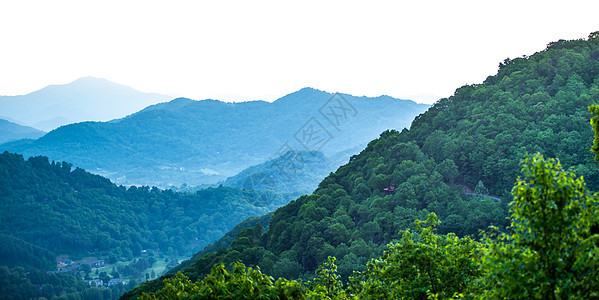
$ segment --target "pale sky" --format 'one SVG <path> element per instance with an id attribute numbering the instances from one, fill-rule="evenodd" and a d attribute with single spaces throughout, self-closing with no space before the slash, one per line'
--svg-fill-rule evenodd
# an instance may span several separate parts
<path id="1" fill-rule="evenodd" d="M 510 1 L 223 1 L 0 1 L 0 95 L 26 94 L 51 84 L 64 84 L 84 76 L 102 77 L 143 91 L 183 96 L 194 99 L 214 98 L 227 101 L 265 100 L 270 101 L 307 86 L 327 91 L 370 96 L 387 95 L 430 103 L 441 97 L 447 97 L 464 84 L 480 83 L 489 75 L 495 74 L 499 63 L 505 59 L 529 55 L 544 49 L 547 43 L 561 39 L 586 38 L 590 32 L 599 31 L 599 1 Z M 417 96 L 430 93 L 436 97 Z"/>

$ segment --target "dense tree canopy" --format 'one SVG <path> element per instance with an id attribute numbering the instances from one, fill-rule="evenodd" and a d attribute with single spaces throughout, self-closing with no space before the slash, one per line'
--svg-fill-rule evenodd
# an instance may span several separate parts
<path id="1" fill-rule="evenodd" d="M 497 241 L 489 240 L 481 257 L 483 269 L 488 273 L 484 281 L 485 291 L 484 296 L 490 298 L 511 298 L 518 294 L 520 298 L 555 299 L 575 298 L 588 299 L 599 296 L 599 279 L 596 275 L 599 270 L 599 234 L 591 229 L 599 225 L 599 198 L 586 192 L 584 180 L 571 172 L 564 171 L 558 161 L 538 155 L 525 159 L 523 171 L 526 179 L 519 179 L 513 190 L 515 197 L 512 203 L 511 234 L 501 234 Z"/>
<path id="2" fill-rule="evenodd" d="M 142 249 L 166 249 L 171 247 L 183 255 L 213 242 L 246 218 L 253 215 L 263 215 L 285 203 L 286 199 L 273 193 L 242 190 L 234 188 L 211 188 L 192 193 L 175 193 L 171 191 L 145 187 L 130 187 L 116 186 L 106 179 L 99 176 L 90 174 L 81 169 L 71 169 L 71 163 L 50 163 L 46 157 L 32 157 L 25 161 L 22 156 L 4 152 L 0 157 L 0 190 L 2 199 L 0 213 L 2 220 L 0 232 L 29 242 L 58 254 L 84 254 L 95 249 L 121 257 L 137 256 Z"/>
<path id="3" fill-rule="evenodd" d="M 10 277 L 21 272 L 17 268 L 26 268 L 23 274 L 36 274 L 50 270 L 57 270 L 57 255 L 68 254 L 74 261 L 89 256 L 99 257 L 111 263 L 121 259 L 128 260 L 142 255 L 142 250 L 146 249 L 169 256 L 188 256 L 222 236 L 247 217 L 263 215 L 286 203 L 289 199 L 271 192 L 246 190 L 228 187 L 209 188 L 192 193 L 180 193 L 148 187 L 127 187 L 113 185 L 109 180 L 77 168 L 73 169 L 71 164 L 51 162 L 45 157 L 32 157 L 26 160 L 20 155 L 4 152 L 0 156 L 0 264 L 8 267 L 8 283 L 14 292 L 6 295 L 15 295 L 16 299 L 21 290 L 39 290 L 45 283 L 39 279 L 29 279 L 30 285 L 20 288 Z M 58 289 L 54 283 L 56 290 L 79 295 L 85 292 L 69 281 L 62 281 L 68 285 Z M 114 297 L 118 297 L 125 290 L 114 290 Z M 227 246 L 231 244 L 232 237 L 222 245 Z M 248 226 L 253 226 L 258 222 L 250 222 Z M 240 231 L 244 225 L 235 230 Z"/>
<path id="4" fill-rule="evenodd" d="M 425 113 L 415 119 L 410 129 L 402 133 L 401 140 L 415 143 L 438 162 L 450 158 L 456 165 L 458 172 L 456 177 L 470 186 L 475 186 L 480 179 L 491 193 L 497 195 L 509 195 L 512 180 L 518 175 L 518 160 L 526 154 L 539 152 L 549 157 L 559 158 L 564 165 L 574 166 L 590 185 L 595 186 L 599 183 L 599 176 L 594 171 L 593 162 L 588 159 L 588 150 L 592 142 L 592 132 L 588 125 L 587 107 L 599 100 L 599 39 L 592 33 L 588 39 L 554 42 L 549 44 L 545 50 L 532 55 L 514 59 L 506 59 L 500 66 L 497 74 L 486 79 L 484 83 L 464 86 L 456 90 L 453 96 L 439 101 Z"/>
<path id="5" fill-rule="evenodd" d="M 381 256 L 387 244 L 406 238 L 397 232 L 415 228 L 412 223 L 434 211 L 440 223 L 436 229 L 443 235 L 454 233 L 456 239 L 470 236 L 474 239 L 489 225 L 502 229 L 510 225 L 506 221 L 511 187 L 519 171 L 519 161 L 529 153 L 541 153 L 548 157 L 557 157 L 564 165 L 574 167 L 591 187 L 597 187 L 599 180 L 589 153 L 593 138 L 588 122 L 587 107 L 599 98 L 599 39 L 592 34 L 588 39 L 555 42 L 548 45 L 547 49 L 532 56 L 506 60 L 501 64 L 497 75 L 488 77 L 483 84 L 460 87 L 453 96 L 439 101 L 425 113 L 416 118 L 409 130 L 385 132 L 361 153 L 323 180 L 312 195 L 302 197 L 280 208 L 273 214 L 268 230 L 261 235 L 256 231 L 252 237 L 240 235 L 244 248 L 223 249 L 204 256 L 182 272 L 193 281 L 201 280 L 214 264 L 223 263 L 226 267 L 239 260 L 250 266 L 258 266 L 264 274 L 309 280 L 318 266 L 326 261 L 328 256 L 336 256 L 339 274 L 344 282 L 355 271 L 366 271 L 368 259 Z M 131 296 L 150 290 L 142 286 L 127 295 Z M 448 296 L 450 291 L 431 291 L 431 295 Z"/>
<path id="6" fill-rule="evenodd" d="M 439 220 L 431 213 L 425 221 L 416 221 L 418 235 L 405 230 L 400 241 L 388 244 L 388 249 L 380 258 L 371 260 L 364 271 L 355 273 L 345 287 L 336 272 L 337 268 L 333 256 L 316 270 L 316 277 L 308 282 L 280 279 L 276 280 L 238 262 L 229 273 L 223 264 L 215 266 L 207 276 L 195 283 L 181 272 L 172 278 L 164 280 L 164 287 L 154 294 L 144 294 L 142 299 L 305 299 L 316 297 L 320 299 L 440 299 L 457 298 L 498 299 L 589 299 L 598 297 L 599 281 L 596 275 L 599 270 L 599 233 L 593 232 L 591 227 L 599 225 L 597 196 L 588 196 L 582 179 L 571 172 L 563 170 L 559 162 L 538 155 L 524 159 L 524 179 L 519 179 L 512 191 L 515 197 L 512 206 L 510 233 L 502 233 L 498 239 L 487 238 L 483 244 L 466 237 L 458 238 L 455 234 L 439 235 L 433 232 Z"/>

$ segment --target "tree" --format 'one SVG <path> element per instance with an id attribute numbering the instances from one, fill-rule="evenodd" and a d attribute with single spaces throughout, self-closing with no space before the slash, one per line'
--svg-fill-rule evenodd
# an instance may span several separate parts
<path id="1" fill-rule="evenodd" d="M 545 159 L 541 154 L 524 159 L 522 170 L 526 179 L 519 179 L 512 192 L 515 197 L 512 203 L 511 234 L 500 234 L 495 241 L 487 237 L 486 244 L 487 249 L 483 250 L 481 261 L 483 269 L 487 271 L 483 281 L 486 288 L 483 297 L 488 298 L 527 298 L 550 299 L 580 298 L 585 299 L 599 297 L 599 280 L 596 275 L 599 270 L 597 265 L 599 235 L 590 230 L 598 224 L 597 197 L 588 195 L 582 178 L 571 172 L 563 170 L 559 161 L 552 159 Z"/>
<path id="2" fill-rule="evenodd" d="M 445 159 L 444 161 L 440 163 L 437 167 L 437 171 L 443 176 L 444 181 L 445 181 L 452 184 L 454 183 L 456 178 L 459 176 L 459 172 L 456 165 L 453 160 L 449 159 Z"/>
<path id="3" fill-rule="evenodd" d="M 435 214 L 431 213 L 425 221 L 415 221 L 417 232 L 413 233 L 409 229 L 400 232 L 401 239 L 398 243 L 390 244 L 388 249 L 380 259 L 375 259 L 368 263 L 366 271 L 349 279 L 352 283 L 351 290 L 361 298 L 368 299 L 424 299 L 431 297 L 449 298 L 459 294 L 474 291 L 476 286 L 474 281 L 480 276 L 481 271 L 475 258 L 480 244 L 468 237 L 458 238 L 455 234 L 439 235 L 434 233 L 436 226 L 440 223 Z"/>
<path id="4" fill-rule="evenodd" d="M 479 180 L 473 192 L 473 194 L 478 195 L 476 196 L 484 195 L 488 195 L 489 193 L 488 189 L 485 186 L 482 181 L 483 180 Z"/>
<path id="5" fill-rule="evenodd" d="M 599 162 L 599 105 L 594 104 L 588 107 L 589 113 L 590 111 L 593 115 L 590 121 L 590 123 L 594 132 L 594 138 L 593 145 L 591 149 L 591 151 L 595 153 L 595 160 Z M 599 32 L 595 32 L 596 35 Z"/>
<path id="6" fill-rule="evenodd" d="M 254 299 L 306 299 L 307 289 L 301 283 L 282 279 L 273 282 L 272 277 L 263 274 L 258 270 L 251 268 L 246 268 L 243 264 L 238 262 L 234 266 L 231 272 L 227 271 L 223 264 L 214 266 L 211 271 L 202 281 L 193 283 L 189 279 L 179 271 L 174 277 L 164 280 L 164 287 L 155 294 L 149 295 L 144 293 L 140 299 Z M 313 297 L 322 299 L 322 293 Z"/>
<path id="7" fill-rule="evenodd" d="M 100 272 L 99 277 L 97 277 L 103 281 L 105 285 L 107 285 L 109 280 L 110 280 L 110 276 L 105 272 Z"/>
<path id="8" fill-rule="evenodd" d="M 288 258 L 283 258 L 276 262 L 274 265 L 272 274 L 274 278 L 296 278 L 300 276 L 302 269 L 301 265 L 295 260 L 291 260 Z"/>
<path id="9" fill-rule="evenodd" d="M 323 264 L 319 266 L 316 272 L 317 275 L 312 284 L 311 294 L 321 295 L 323 294 L 327 296 L 331 299 L 347 299 L 340 277 L 337 273 L 337 267 L 335 263 L 336 258 L 330 256 L 326 259 L 329 260 Z"/>
<path id="10" fill-rule="evenodd" d="M 81 269 L 83 272 L 87 274 L 91 272 L 91 266 L 89 264 L 85 263 L 84 263 L 82 264 L 81 265 Z"/>

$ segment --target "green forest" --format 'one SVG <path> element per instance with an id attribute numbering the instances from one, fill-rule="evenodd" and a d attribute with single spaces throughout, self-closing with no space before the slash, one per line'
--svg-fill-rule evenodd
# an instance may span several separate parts
<path id="1" fill-rule="evenodd" d="M 401 230 L 399 241 L 390 243 L 383 255 L 368 262 L 364 271 L 353 273 L 345 283 L 339 274 L 335 257 L 330 257 L 319 267 L 310 281 L 280 279 L 275 280 L 260 271 L 237 261 L 228 271 L 222 263 L 213 267 L 208 275 L 198 282 L 193 282 L 181 272 L 164 281 L 164 286 L 153 295 L 143 294 L 140 299 L 354 299 L 438 299 L 461 298 L 494 299 L 518 298 L 525 299 L 589 299 L 599 297 L 599 279 L 596 275 L 599 246 L 598 197 L 587 192 L 583 178 L 564 169 L 558 161 L 538 154 L 523 160 L 523 179 L 519 178 L 512 191 L 515 198 L 511 204 L 510 233 L 499 233 L 492 228 L 478 241 L 467 236 L 461 238 L 453 233 L 445 234 L 435 233 L 439 222 L 436 214 L 430 213 L 425 220 L 415 220 L 415 230 Z"/>
<path id="2" fill-rule="evenodd" d="M 51 162 L 45 157 L 34 157 L 24 160 L 22 156 L 6 152 L 0 155 L 0 183 L 3 201 L 0 214 L 4 221 L 0 232 L 10 235 L 60 254 L 84 255 L 95 249 L 117 257 L 139 256 L 142 249 L 172 249 L 181 253 L 195 252 L 219 238 L 247 217 L 265 214 L 286 203 L 286 199 L 274 193 L 244 190 L 226 187 L 210 188 L 191 193 L 175 193 L 169 190 L 145 187 L 127 187 L 113 185 L 109 180 L 78 168 L 71 171 L 72 164 Z"/>
<path id="3" fill-rule="evenodd" d="M 0 155 L 0 246 L 0 265 L 8 268 L 0 274 L 0 280 L 4 280 L 2 286 L 14 293 L 0 292 L 19 298 L 40 297 L 48 294 L 56 296 L 73 294 L 87 299 L 80 288 L 90 285 L 72 272 L 45 274 L 46 271 L 57 271 L 57 256 L 68 255 L 71 262 L 88 257 L 96 257 L 110 264 L 129 261 L 151 252 L 169 261 L 170 267 L 176 266 L 177 257 L 189 256 L 225 235 L 230 230 L 244 225 L 239 223 L 251 216 L 261 216 L 288 202 L 289 198 L 271 192 L 247 190 L 230 187 L 209 188 L 191 193 L 180 193 L 154 188 L 117 186 L 101 176 L 91 174 L 66 162 L 51 162 L 45 157 L 31 157 L 26 160 L 21 155 L 5 152 Z M 143 278 L 141 271 L 132 272 L 130 267 L 120 271 L 121 275 Z M 54 286 L 52 293 L 39 289 L 50 283 Z M 118 297 L 126 290 L 122 287 L 111 294 L 113 298 Z M 13 280 L 14 278 L 27 278 L 28 284 Z M 247 226 L 253 226 L 250 220 Z"/>
<path id="4" fill-rule="evenodd" d="M 259 295 L 271 299 L 302 298 L 452 298 L 467 297 L 494 298 L 585 299 L 597 297 L 598 228 L 597 199 L 592 193 L 598 187 L 597 166 L 592 157 L 593 136 L 588 108 L 599 100 L 599 31 L 584 39 L 552 42 L 540 53 L 501 62 L 497 75 L 489 76 L 483 83 L 460 87 L 451 97 L 440 100 L 402 132 L 386 131 L 346 164 L 324 179 L 313 194 L 301 197 L 274 211 L 267 229 L 260 225 L 241 231 L 229 247 L 205 254 L 184 270 L 141 285 L 122 297 L 171 298 L 251 298 Z"/>

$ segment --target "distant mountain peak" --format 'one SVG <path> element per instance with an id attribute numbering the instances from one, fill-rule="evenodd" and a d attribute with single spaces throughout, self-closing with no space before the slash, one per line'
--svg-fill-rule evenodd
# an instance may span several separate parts
<path id="1" fill-rule="evenodd" d="M 31 94 L 49 90 L 62 89 L 68 89 L 73 87 L 82 88 L 113 88 L 117 87 L 137 91 L 130 87 L 102 78 L 90 76 L 84 76 L 86 77 L 81 77 L 70 82 L 63 84 L 57 84 L 49 85 L 37 91 L 30 93 Z"/>
<path id="2" fill-rule="evenodd" d="M 310 102 L 310 99 L 315 98 L 322 98 L 318 96 L 327 95 L 331 95 L 331 93 L 310 87 L 305 87 L 301 89 L 292 93 L 286 95 L 274 101 L 273 103 L 281 104 L 282 103 L 291 103 L 297 101 L 305 101 Z"/>
<path id="3" fill-rule="evenodd" d="M 305 87 L 301 89 L 297 92 L 326 92 L 312 87 Z"/>
<path id="4" fill-rule="evenodd" d="M 171 99 L 170 96 L 153 93 L 146 93 L 138 91 L 130 87 L 101 78 L 86 76 L 65 84 L 47 86 L 37 91 L 18 96 L 0 96 L 0 110 L 3 116 L 23 124 L 47 131 L 50 131 L 60 126 L 81 121 L 106 121 L 124 117 L 153 104 Z"/>
<path id="5" fill-rule="evenodd" d="M 98 77 L 90 76 L 83 76 L 85 77 L 81 77 L 71 82 L 71 84 L 76 83 L 99 82 L 102 82 L 116 84 L 118 83 L 116 83 L 107 79 Z"/>
<path id="6" fill-rule="evenodd" d="M 305 87 L 294 93 L 305 94 L 321 94 L 325 93 L 327 94 L 331 94 L 331 93 L 321 90 L 311 87 Z"/>

